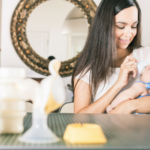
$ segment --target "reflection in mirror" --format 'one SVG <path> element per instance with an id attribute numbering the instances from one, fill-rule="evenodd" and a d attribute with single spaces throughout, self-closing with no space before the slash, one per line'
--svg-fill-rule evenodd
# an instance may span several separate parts
<path id="1" fill-rule="evenodd" d="M 69 2 L 62 0 L 50 0 L 52 1 L 48 1 L 44 2 L 34 9 L 30 16 L 29 17 L 27 24 L 27 37 L 30 44 L 34 51 L 42 57 L 46 59 L 48 59 L 49 56 L 53 56 L 61 61 L 64 61 L 74 57 L 75 56 L 80 52 L 81 52 L 84 46 L 88 33 L 88 28 L 87 21 L 84 17 L 83 13 L 73 4 Z"/>

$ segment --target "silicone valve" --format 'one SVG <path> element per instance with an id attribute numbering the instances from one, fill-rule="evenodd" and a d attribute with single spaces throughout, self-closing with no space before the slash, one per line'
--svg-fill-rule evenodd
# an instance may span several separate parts
<path id="1" fill-rule="evenodd" d="M 139 61 L 141 62 L 137 63 L 137 66 L 138 74 L 136 75 L 140 76 L 144 68 L 148 65 L 147 62 L 143 61 Z"/>

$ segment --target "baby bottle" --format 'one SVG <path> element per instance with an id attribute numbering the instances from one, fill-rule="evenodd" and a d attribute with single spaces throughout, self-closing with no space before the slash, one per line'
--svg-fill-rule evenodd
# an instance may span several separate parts
<path id="1" fill-rule="evenodd" d="M 25 117 L 26 113 L 26 109 L 25 100 L 29 100 L 29 98 L 33 99 L 33 93 L 29 87 L 32 87 L 34 81 L 33 81 L 30 79 L 25 79 L 26 75 L 26 73 L 25 69 L 21 68 L 0 68 L 0 133 L 3 134 L 14 134 L 21 133 L 23 130 L 23 118 Z M 30 89 L 30 93 L 29 91 Z"/>
<path id="2" fill-rule="evenodd" d="M 138 70 L 137 76 L 140 76 L 142 73 L 144 69 L 148 64 L 146 61 L 141 61 L 137 63 L 137 72 Z"/>

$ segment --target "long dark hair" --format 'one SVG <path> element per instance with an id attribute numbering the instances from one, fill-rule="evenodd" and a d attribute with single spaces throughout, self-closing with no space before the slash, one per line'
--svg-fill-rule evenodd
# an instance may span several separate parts
<path id="1" fill-rule="evenodd" d="M 96 93 L 98 88 L 99 84 L 104 81 L 104 86 L 105 84 L 107 79 L 114 73 L 116 66 L 117 51 L 116 47 L 115 34 L 115 17 L 118 13 L 124 9 L 132 6 L 136 6 L 138 10 L 138 19 L 137 34 L 132 41 L 129 46 L 133 47 L 131 51 L 132 53 L 133 49 L 141 47 L 141 10 L 136 0 L 102 0 L 97 10 L 91 27 L 89 33 L 85 46 L 74 68 L 73 74 L 72 77 L 72 87 L 73 85 L 75 89 L 76 85 L 74 86 L 74 79 L 77 75 L 81 74 L 78 81 L 90 70 L 89 84 L 92 85 L 92 96 L 95 96 Z"/>

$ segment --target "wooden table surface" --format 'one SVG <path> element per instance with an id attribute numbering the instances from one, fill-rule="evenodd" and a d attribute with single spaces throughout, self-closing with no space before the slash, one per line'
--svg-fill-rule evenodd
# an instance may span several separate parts
<path id="1" fill-rule="evenodd" d="M 5 149 L 10 150 L 8 149 L 13 149 L 17 150 L 19 149 L 23 150 L 32 149 L 38 149 L 42 150 L 53 149 L 57 150 L 62 149 L 68 149 L 66 150 L 73 149 L 85 149 L 92 150 L 96 149 L 107 150 L 111 149 L 116 150 L 120 150 L 118 149 L 125 150 L 138 150 L 150 149 L 150 115 L 119 115 L 97 114 L 58 114 L 54 113 L 49 115 L 48 120 L 48 124 L 51 129 L 57 136 L 61 138 L 61 141 L 51 144 L 30 144 L 22 143 L 18 141 L 18 137 L 22 135 L 21 134 L 17 135 L 0 135 L 0 149 L 4 150 Z M 72 145 L 65 142 L 62 138 L 67 125 L 71 123 L 95 123 L 100 125 L 101 126 L 108 141 L 106 144 L 88 145 Z M 27 115 L 24 119 L 24 125 L 25 129 L 24 133 L 31 125 L 31 114 L 27 114 Z"/>

